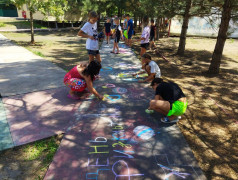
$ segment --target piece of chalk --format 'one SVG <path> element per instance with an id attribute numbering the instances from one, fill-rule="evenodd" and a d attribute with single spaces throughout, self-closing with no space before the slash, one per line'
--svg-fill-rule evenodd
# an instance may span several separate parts
<path id="1" fill-rule="evenodd" d="M 107 88 L 107 86 L 102 86 L 102 88 Z"/>
<path id="2" fill-rule="evenodd" d="M 145 112 L 149 114 L 155 113 L 154 112 L 154 110 L 152 110 L 146 109 Z"/>

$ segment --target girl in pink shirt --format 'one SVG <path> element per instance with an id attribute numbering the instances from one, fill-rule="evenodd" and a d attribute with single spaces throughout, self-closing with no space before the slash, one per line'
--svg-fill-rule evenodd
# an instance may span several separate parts
<path id="1" fill-rule="evenodd" d="M 86 88 L 93 94 L 100 99 L 103 99 L 103 96 L 98 93 L 93 87 L 93 81 L 95 80 L 95 76 L 97 76 L 98 75 L 101 68 L 101 64 L 97 61 L 91 61 L 88 65 L 86 64 L 82 64 L 78 65 L 73 68 L 65 75 L 64 80 L 65 85 L 69 87 L 70 89 L 68 97 L 74 99 L 80 99 L 77 95 L 78 92 L 83 92 L 85 89 Z"/>

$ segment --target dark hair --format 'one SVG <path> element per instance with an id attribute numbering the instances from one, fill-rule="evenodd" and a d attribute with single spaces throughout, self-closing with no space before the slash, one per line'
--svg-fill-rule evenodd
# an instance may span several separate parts
<path id="1" fill-rule="evenodd" d="M 96 60 L 92 61 L 91 61 L 87 67 L 83 70 L 82 74 L 88 76 L 90 76 L 92 81 L 94 80 L 94 76 L 99 74 L 101 68 L 101 64 Z"/>
<path id="2" fill-rule="evenodd" d="M 126 17 L 130 17 L 130 15 L 128 14 L 126 14 Z"/>
<path id="3" fill-rule="evenodd" d="M 97 18 L 98 16 L 96 12 L 95 11 L 91 11 L 90 13 L 89 11 L 89 19 L 93 18 Z"/>
<path id="4" fill-rule="evenodd" d="M 142 58 L 150 59 L 151 61 L 151 57 L 148 53 L 144 53 L 142 56 Z"/>
<path id="5" fill-rule="evenodd" d="M 154 84 L 159 84 L 163 82 L 163 79 L 161 78 L 156 78 L 151 82 L 151 86 L 154 86 Z"/>
<path id="6" fill-rule="evenodd" d="M 151 19 L 151 23 L 154 23 L 154 19 Z"/>
<path id="7" fill-rule="evenodd" d="M 148 16 L 144 16 L 143 18 L 143 22 L 144 26 L 147 26 L 149 23 L 149 17 Z"/>

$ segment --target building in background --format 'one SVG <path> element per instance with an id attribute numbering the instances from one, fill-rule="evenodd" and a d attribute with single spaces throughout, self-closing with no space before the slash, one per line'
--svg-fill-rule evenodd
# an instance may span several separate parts
<path id="1" fill-rule="evenodd" d="M 18 15 L 17 8 L 13 5 L 12 4 L 8 5 L 6 1 L 7 0 L 0 0 L 0 17 L 18 17 Z"/>
<path id="2" fill-rule="evenodd" d="M 211 16 L 209 17 L 203 17 L 205 18 L 199 17 L 191 17 L 189 20 L 187 35 L 196 36 L 215 37 L 217 37 L 219 29 L 220 21 L 220 17 Z M 170 32 L 172 36 L 173 35 L 180 35 L 182 26 L 182 18 L 176 17 L 172 19 Z M 230 22 L 228 34 L 228 37 L 233 38 L 238 38 L 238 22 L 235 22 L 231 20 Z"/>

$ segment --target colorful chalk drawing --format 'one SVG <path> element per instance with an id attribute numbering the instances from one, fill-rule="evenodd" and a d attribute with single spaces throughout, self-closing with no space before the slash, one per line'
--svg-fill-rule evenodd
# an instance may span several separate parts
<path id="1" fill-rule="evenodd" d="M 105 67 L 100 69 L 102 70 L 100 71 L 112 71 L 114 69 L 111 67 Z"/>
<path id="2" fill-rule="evenodd" d="M 104 94 L 104 97 L 110 100 L 111 101 L 116 101 L 121 99 L 121 95 L 112 95 Z M 115 99 L 115 97 L 116 97 L 116 98 Z"/>
<path id="3" fill-rule="evenodd" d="M 144 140 L 148 140 L 154 136 L 155 134 L 154 130 L 151 128 L 147 126 L 141 125 L 142 126 L 137 126 L 133 131 L 138 137 Z"/>
<path id="4" fill-rule="evenodd" d="M 127 89 L 125 88 L 115 87 L 117 88 L 114 88 L 111 90 L 115 93 L 123 94 L 127 93 Z"/>
<path id="5" fill-rule="evenodd" d="M 124 78 L 121 80 L 126 81 L 133 82 L 137 82 L 139 80 L 135 78 Z"/>
<path id="6" fill-rule="evenodd" d="M 165 174 L 164 180 L 169 180 L 169 177 L 173 175 L 178 176 L 184 179 L 191 174 L 187 173 L 182 173 L 178 171 L 171 169 L 161 164 L 156 164 L 161 167 L 166 175 Z M 165 173 L 167 172 L 165 170 L 169 171 L 169 173 Z"/>

